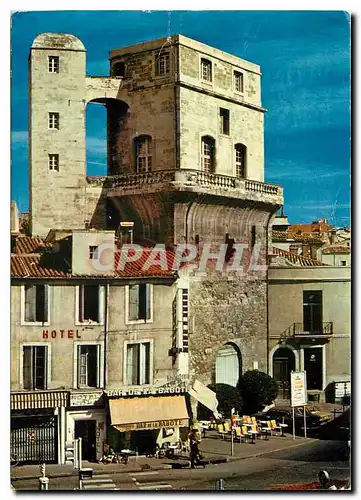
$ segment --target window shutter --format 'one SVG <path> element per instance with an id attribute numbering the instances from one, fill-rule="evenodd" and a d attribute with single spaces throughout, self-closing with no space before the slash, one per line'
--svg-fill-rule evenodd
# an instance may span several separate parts
<path id="1" fill-rule="evenodd" d="M 48 316 L 48 309 L 49 291 L 49 285 L 44 285 L 44 309 L 43 322 L 47 322 L 49 321 Z"/>
<path id="2" fill-rule="evenodd" d="M 36 298 L 36 321 L 38 322 L 42 322 L 46 321 L 45 316 L 46 318 L 46 309 L 47 301 L 45 297 L 47 292 L 46 287 L 45 285 L 37 285 L 35 286 L 36 294 L 35 292 Z"/>
<path id="3" fill-rule="evenodd" d="M 146 284 L 145 287 L 145 292 L 146 310 L 146 318 L 148 321 L 151 317 L 151 286 L 150 284 Z"/>
<path id="4" fill-rule="evenodd" d="M 33 357 L 34 373 L 34 377 L 35 381 L 34 386 L 35 389 L 46 389 L 46 354 L 47 346 L 35 346 L 33 349 L 34 352 Z"/>
<path id="5" fill-rule="evenodd" d="M 140 344 L 135 344 L 133 347 L 133 351 L 132 370 L 132 384 L 137 385 L 140 383 Z"/>
<path id="6" fill-rule="evenodd" d="M 30 346 L 24 346 L 23 349 L 23 385 L 24 389 L 33 389 L 32 378 L 32 358 L 33 348 Z"/>
<path id="7" fill-rule="evenodd" d="M 136 320 L 140 318 L 140 306 L 139 301 L 140 289 L 139 285 L 130 285 L 129 288 L 129 319 L 132 320 Z"/>
<path id="8" fill-rule="evenodd" d="M 142 352 L 141 362 L 142 368 L 142 377 L 140 383 L 147 384 L 151 383 L 150 382 L 150 343 L 143 343 L 145 344 L 141 344 Z"/>
<path id="9" fill-rule="evenodd" d="M 79 322 L 83 322 L 84 320 L 84 285 L 83 287 L 82 285 L 78 287 L 79 299 L 78 306 L 78 310 Z"/>
<path id="10" fill-rule="evenodd" d="M 33 285 L 25 285 L 25 321 L 30 322 L 34 322 L 35 320 L 35 314 L 36 292 L 36 287 Z"/>

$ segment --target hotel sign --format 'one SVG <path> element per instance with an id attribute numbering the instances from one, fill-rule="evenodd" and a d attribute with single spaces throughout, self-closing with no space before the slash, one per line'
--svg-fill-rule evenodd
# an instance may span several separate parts
<path id="1" fill-rule="evenodd" d="M 71 393 L 70 396 L 70 406 L 92 406 L 97 404 L 103 393 L 103 391 L 99 391 L 97 392 L 85 392 Z"/>
<path id="2" fill-rule="evenodd" d="M 141 422 L 126 424 L 118 424 L 114 426 L 117 430 L 121 432 L 142 430 L 155 429 L 166 428 L 170 428 L 187 427 L 189 424 L 189 419 L 171 419 L 167 420 L 163 420 L 146 422 Z"/>
<path id="3" fill-rule="evenodd" d="M 138 388 L 126 387 L 118 389 L 108 390 L 104 392 L 109 396 L 107 397 L 133 396 L 154 395 L 163 395 L 182 394 L 187 391 L 187 385 L 181 385 L 179 386 L 173 386 L 151 387 L 142 387 Z"/>

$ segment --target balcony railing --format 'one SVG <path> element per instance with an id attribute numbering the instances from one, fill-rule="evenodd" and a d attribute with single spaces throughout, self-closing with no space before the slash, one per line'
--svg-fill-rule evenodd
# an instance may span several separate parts
<path id="1" fill-rule="evenodd" d="M 277 185 L 273 185 L 253 180 L 241 179 L 225 175 L 205 172 L 197 170 L 184 169 L 178 170 L 167 170 L 155 171 L 144 173 L 134 173 L 113 175 L 102 178 L 105 187 L 113 189 L 119 187 L 127 189 L 147 185 L 158 184 L 164 182 L 172 182 L 176 184 L 192 185 L 196 186 L 217 188 L 252 193 L 258 193 L 266 195 L 274 195 L 283 196 L 283 188 Z M 88 177 L 87 179 L 89 184 L 93 184 L 97 182 L 95 177 Z"/>
<path id="2" fill-rule="evenodd" d="M 323 322 L 318 328 L 314 328 L 310 331 L 305 330 L 303 323 L 294 323 L 291 325 L 283 332 L 282 337 L 286 338 L 289 337 L 299 337 L 304 336 L 302 337 L 321 336 L 329 336 L 333 334 L 333 322 Z"/>

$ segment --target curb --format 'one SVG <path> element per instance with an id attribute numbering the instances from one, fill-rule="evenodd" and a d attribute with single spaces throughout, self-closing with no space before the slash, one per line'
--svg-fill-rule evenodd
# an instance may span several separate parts
<path id="1" fill-rule="evenodd" d="M 313 439 L 311 438 L 307 440 L 307 442 L 298 443 L 287 447 L 287 448 L 284 447 L 273 450 L 256 453 L 254 454 L 241 457 L 227 457 L 227 462 L 231 462 L 237 460 L 241 460 L 246 459 L 253 458 L 274 453 L 277 452 L 294 448 L 316 441 L 317 441 L 317 439 Z"/>

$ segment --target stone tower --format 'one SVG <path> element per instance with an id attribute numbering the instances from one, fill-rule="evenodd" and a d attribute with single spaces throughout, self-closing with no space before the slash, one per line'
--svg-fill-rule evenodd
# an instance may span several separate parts
<path id="1" fill-rule="evenodd" d="M 29 60 L 29 127 L 30 223 L 32 235 L 46 236 L 50 228 L 61 228 L 72 229 L 84 227 L 85 211 L 85 74 L 86 52 L 82 42 L 72 35 L 45 33 L 39 35 L 32 44 Z"/>

